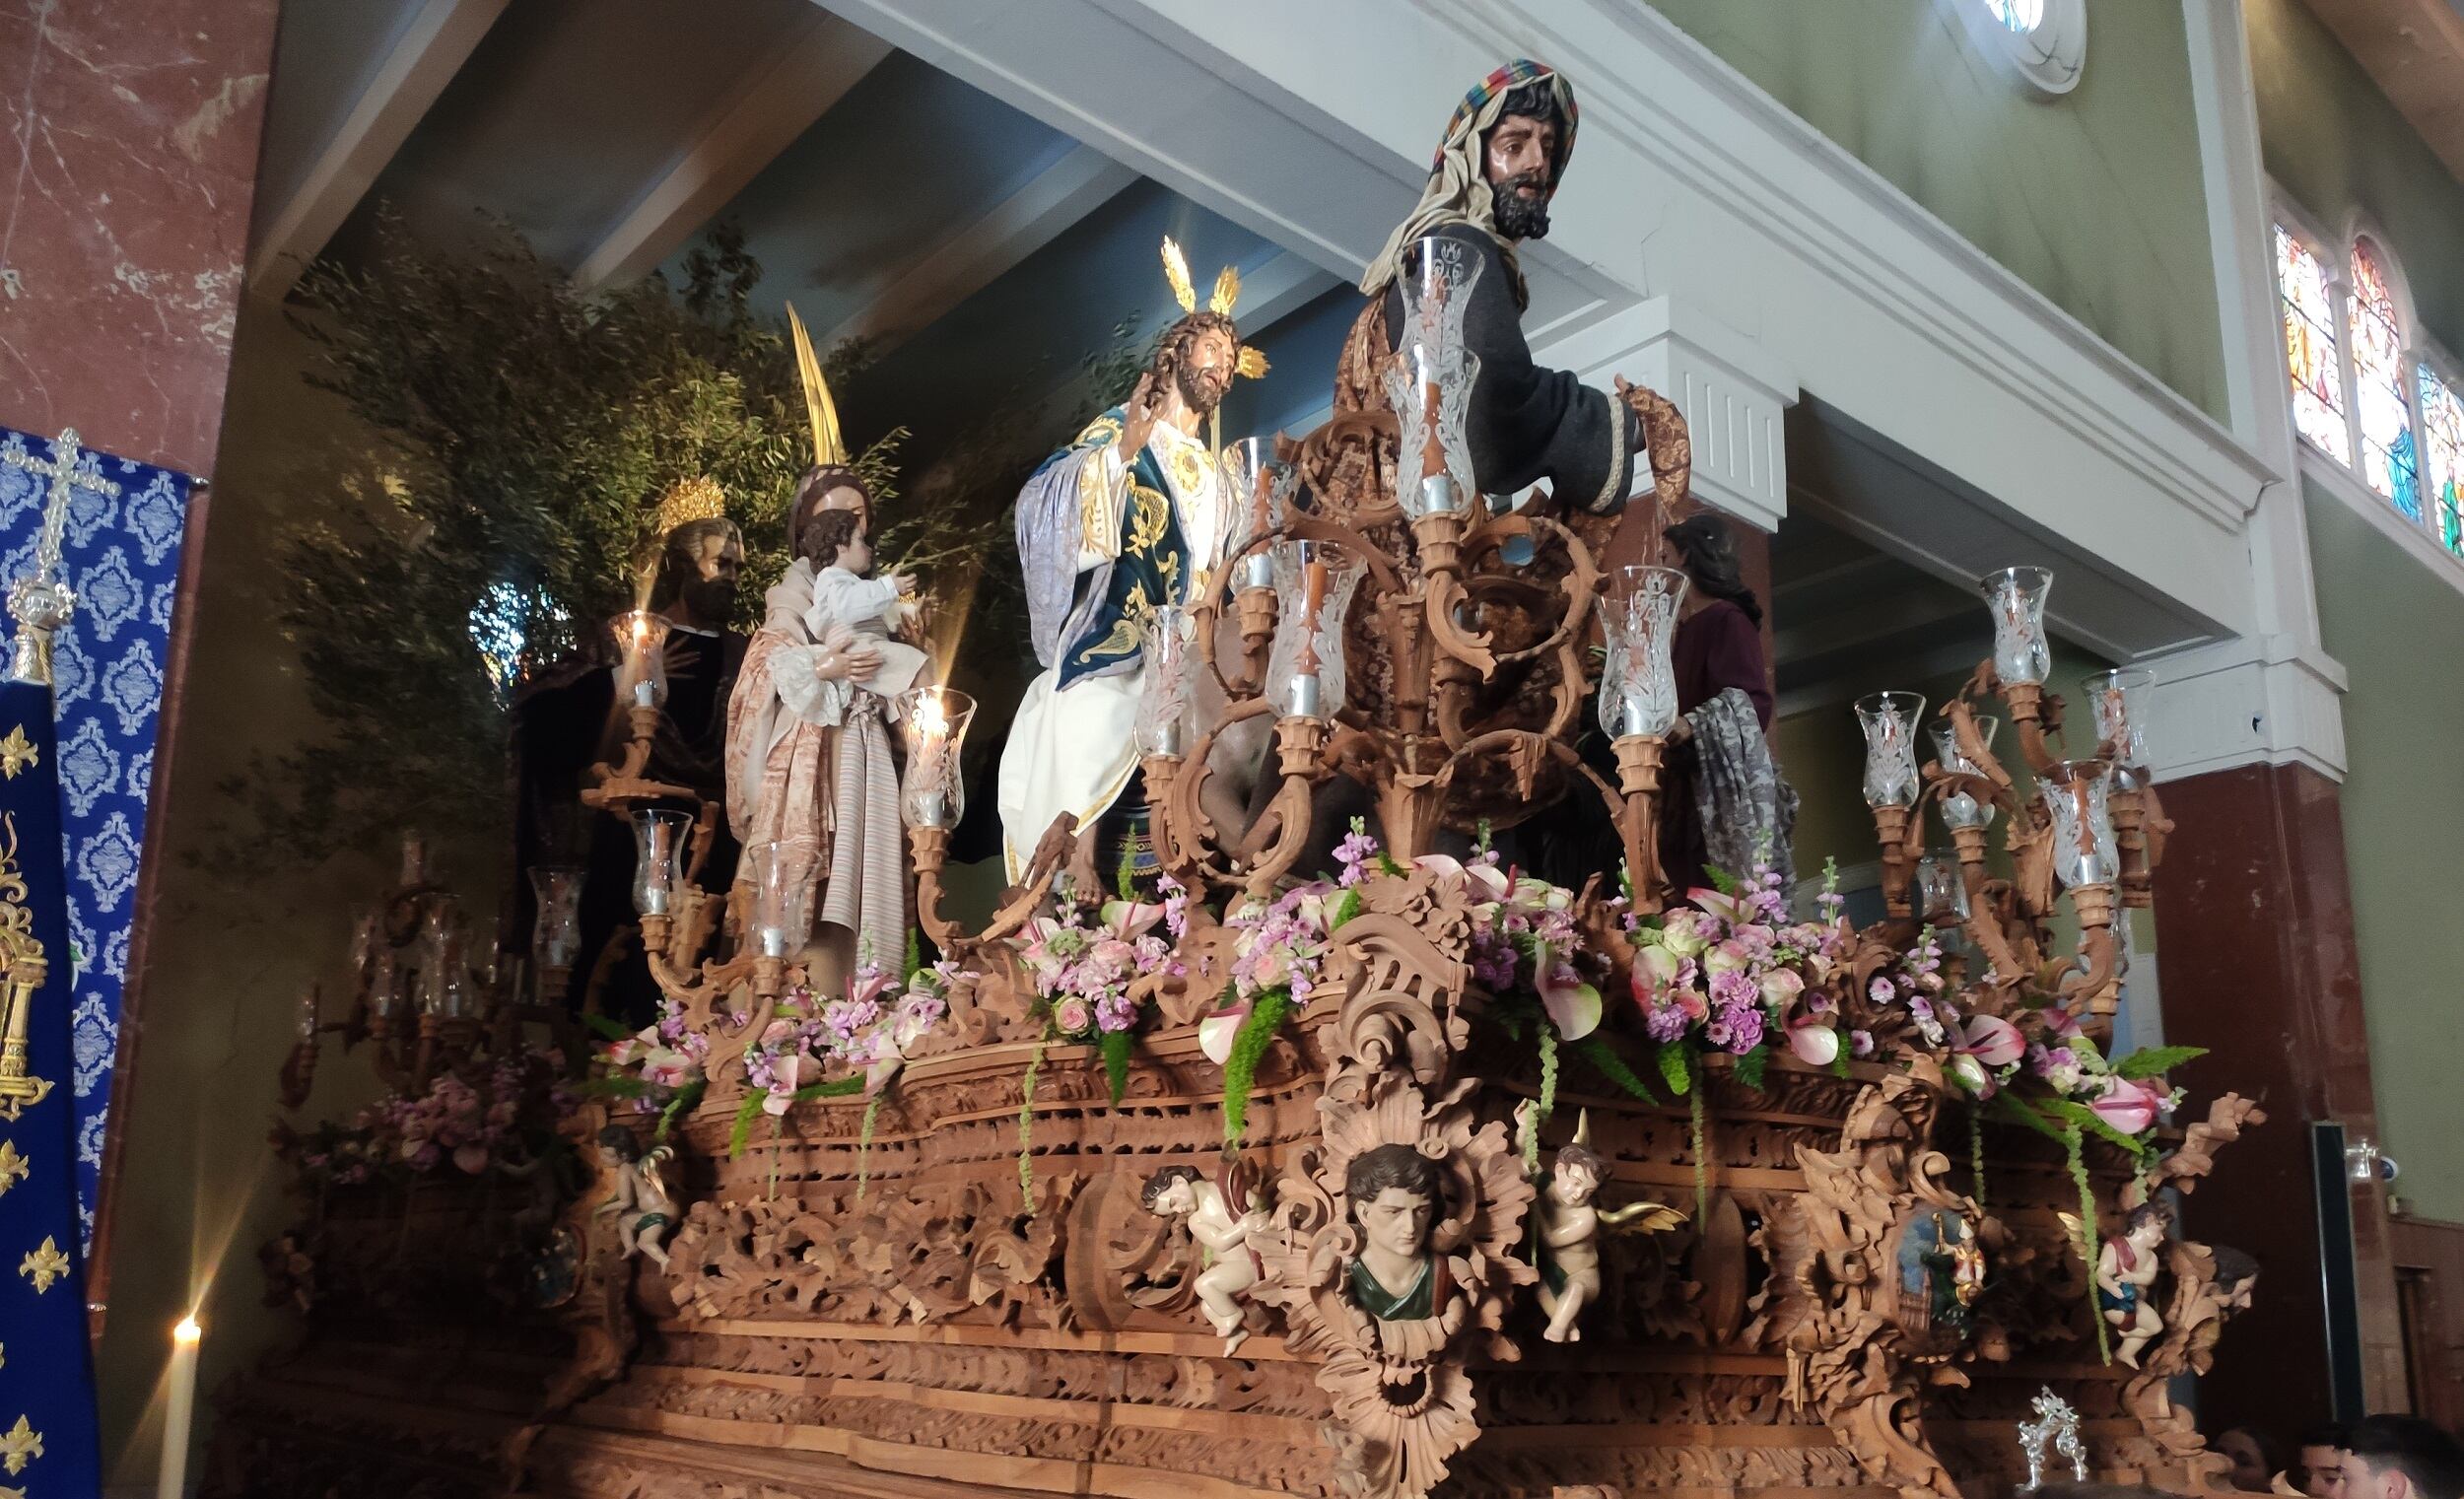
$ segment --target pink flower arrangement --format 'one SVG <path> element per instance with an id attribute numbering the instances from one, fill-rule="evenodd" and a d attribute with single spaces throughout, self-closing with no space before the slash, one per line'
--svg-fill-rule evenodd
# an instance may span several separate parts
<path id="1" fill-rule="evenodd" d="M 1177 924 L 1182 919 L 1176 889 L 1163 904 L 1114 900 L 1096 908 L 1090 924 L 1088 907 L 1064 901 L 1060 916 L 1034 919 L 1014 941 L 1055 1029 L 1065 1039 L 1081 1042 L 1133 1029 L 1140 1015 L 1128 990 L 1144 974 L 1180 972 L 1171 944 L 1154 930 L 1170 916 Z"/>
<path id="2" fill-rule="evenodd" d="M 1845 970 L 1854 939 L 1835 899 L 1826 894 L 1821 920 L 1791 922 L 1778 873 L 1760 865 L 1735 891 L 1690 890 L 1687 905 L 1635 927 L 1636 955 L 1628 984 L 1650 1039 L 1663 1045 L 1690 1040 L 1705 1050 L 1743 1056 L 1765 1045 L 1784 1045 L 1809 1065 L 1830 1065 L 1841 1056 L 1844 1044 L 1837 1005 L 1824 988 Z"/>

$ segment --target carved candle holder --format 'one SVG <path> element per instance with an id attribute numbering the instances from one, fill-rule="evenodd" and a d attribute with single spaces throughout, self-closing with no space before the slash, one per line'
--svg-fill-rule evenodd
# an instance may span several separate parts
<path id="1" fill-rule="evenodd" d="M 1235 693 L 1255 690 L 1264 674 L 1276 624 L 1276 603 L 1274 590 L 1270 583 L 1242 586 L 1235 596 L 1236 621 L 1242 644 L 1242 655 L 1237 675 L 1226 679 L 1226 686 Z"/>
<path id="2" fill-rule="evenodd" d="M 580 797 L 586 806 L 625 816 L 642 804 L 655 800 L 692 797 L 689 788 L 650 779 L 645 775 L 663 709 L 635 703 L 627 709 L 630 731 L 618 763 L 599 762 L 589 771 L 596 784 L 582 790 Z"/>
<path id="3" fill-rule="evenodd" d="M 1315 785 L 1329 773 L 1325 754 L 1331 733 L 1327 718 L 1286 715 L 1276 724 L 1278 770 L 1283 780 L 1268 808 L 1253 828 L 1250 865 L 1246 883 L 1251 896 L 1264 897 L 1270 893 L 1274 882 L 1287 872 L 1305 852 L 1311 830 L 1311 809 Z M 1262 849 L 1255 847 L 1258 836 L 1271 828 L 1273 843 Z"/>
<path id="4" fill-rule="evenodd" d="M 1638 734 L 1618 737 L 1613 742 L 1619 773 L 1619 788 L 1623 798 L 1622 832 L 1627 875 L 1631 891 L 1631 909 L 1638 915 L 1653 915 L 1665 908 L 1662 892 L 1665 877 L 1657 852 L 1657 805 L 1666 741 L 1659 735 Z"/>

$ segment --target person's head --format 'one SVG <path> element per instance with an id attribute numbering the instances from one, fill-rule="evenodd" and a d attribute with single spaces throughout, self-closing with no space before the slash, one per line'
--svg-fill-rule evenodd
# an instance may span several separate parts
<path id="1" fill-rule="evenodd" d="M 1727 519 L 1706 510 L 1667 527 L 1662 534 L 1674 550 L 1677 565 L 1685 572 L 1696 594 L 1706 599 L 1724 599 L 1735 604 L 1758 625 L 1762 618 L 1762 607 L 1749 586 L 1745 582 L 1734 536 Z"/>
<path id="2" fill-rule="evenodd" d="M 1549 227 L 1547 206 L 1571 144 L 1568 123 L 1555 92 L 1545 79 L 1521 85 L 1507 95 L 1499 117 L 1482 138 L 1482 170 L 1492 195 L 1492 220 L 1498 233 L 1510 240 L 1544 238 Z"/>
<path id="3" fill-rule="evenodd" d="M 735 523 L 720 515 L 686 521 L 671 528 L 664 537 L 649 603 L 652 611 L 688 614 L 692 622 L 712 627 L 725 623 L 733 614 L 743 550 Z"/>
<path id="4" fill-rule="evenodd" d="M 1149 366 L 1158 382 L 1178 393 L 1184 405 L 1200 418 L 1211 414 L 1223 399 L 1235 375 L 1240 353 L 1238 329 L 1227 315 L 1202 309 L 1187 314 L 1166 331 Z"/>
<path id="5" fill-rule="evenodd" d="M 2144 1203 L 2131 1210 L 2124 1223 L 2123 1237 L 2135 1249 L 2143 1253 L 2151 1252 L 2162 1242 L 2173 1221 L 2172 1211 L 2160 1198 Z"/>
<path id="6" fill-rule="evenodd" d="M 1399 1143 L 1376 1147 L 1353 1158 L 1345 1173 L 1345 1190 L 1352 1217 L 1371 1246 L 1398 1258 L 1414 1258 L 1425 1252 L 1428 1235 L 1442 1208 L 1443 1185 L 1438 1164 L 1411 1145 Z"/>
<path id="7" fill-rule="evenodd" d="M 1162 1168 L 1149 1177 L 1143 1185 L 1140 1194 L 1141 1204 L 1150 1212 L 1170 1216 L 1186 1215 L 1197 1210 L 1196 1186 L 1201 1176 L 1195 1167 L 1179 1165 Z"/>
<path id="8" fill-rule="evenodd" d="M 822 464 L 805 471 L 788 511 L 788 543 L 792 556 L 811 562 L 816 568 L 828 565 L 828 558 L 814 559 L 808 530 L 818 516 L 835 511 L 850 511 L 859 516 L 858 528 L 868 536 L 873 519 L 871 494 L 859 475 L 843 464 Z"/>
<path id="9" fill-rule="evenodd" d="M 2300 1472 L 2296 1475 L 2301 1491 L 2309 1499 L 2344 1499 L 2344 1481 L 2343 1465 L 2348 1434 L 2343 1424 L 2327 1423 L 2305 1432 L 2297 1445 L 2296 1458 Z"/>
<path id="10" fill-rule="evenodd" d="M 639 1143 L 633 1133 L 622 1125 L 610 1124 L 602 1128 L 598 1136 L 599 1146 L 621 1162 L 630 1166 L 640 1155 Z"/>
<path id="11" fill-rule="evenodd" d="M 2257 1429 L 2247 1426 L 2236 1426 L 2219 1434 L 2211 1444 L 2213 1450 L 2230 1460 L 2233 1465 L 2226 1475 L 2234 1488 L 2253 1492 L 2267 1492 L 2280 1465 L 2274 1446 Z"/>
<path id="12" fill-rule="evenodd" d="M 2229 1317 L 2248 1309 L 2251 1305 L 2260 1268 L 2255 1259 L 2246 1253 L 2228 1246 L 2217 1246 L 2212 1252 L 2214 1284 L 2223 1314 Z"/>
<path id="13" fill-rule="evenodd" d="M 1558 1150 L 1554 1159 L 1548 1190 L 1554 1199 L 1568 1205 L 1580 1205 L 1591 1200 L 1598 1191 L 1604 1172 L 1604 1164 L 1599 1154 L 1587 1146 L 1570 1142 Z"/>
<path id="14" fill-rule="evenodd" d="M 2436 1424 L 2421 1416 L 2387 1413 L 2368 1416 L 2350 1427 L 2344 1449 L 2344 1499 L 2464 1499 L 2464 1445 Z"/>
<path id="15" fill-rule="evenodd" d="M 860 576 L 869 576 L 873 563 L 872 551 L 859 513 L 852 511 L 835 510 L 819 512 L 806 528 L 806 555 L 816 569 L 836 566 Z"/>

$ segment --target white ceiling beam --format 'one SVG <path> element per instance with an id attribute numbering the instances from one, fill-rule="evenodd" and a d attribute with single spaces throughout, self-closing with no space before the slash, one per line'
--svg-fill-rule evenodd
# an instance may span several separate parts
<path id="1" fill-rule="evenodd" d="M 581 260 L 573 279 L 583 292 L 632 281 L 660 265 L 891 52 L 891 45 L 851 23 L 817 9 L 791 41 L 766 58 L 687 139 L 688 145 Z"/>
<path id="2" fill-rule="evenodd" d="M 1337 279 L 1301 254 L 1284 250 L 1244 275 L 1241 295 L 1233 315 L 1245 342 L 1254 342 L 1282 319 L 1338 285 Z"/>
<path id="3" fill-rule="evenodd" d="M 1136 180 L 1136 172 L 1091 147 L 1077 146 L 996 206 L 943 238 L 826 337 L 824 349 L 856 336 L 868 339 L 873 357 L 886 353 L 1036 252 Z"/>
<path id="4" fill-rule="evenodd" d="M 396 36 L 353 105 L 287 199 L 270 216 L 248 266 L 248 290 L 254 296 L 281 299 L 348 217 L 508 4 L 508 0 L 426 0 Z"/>

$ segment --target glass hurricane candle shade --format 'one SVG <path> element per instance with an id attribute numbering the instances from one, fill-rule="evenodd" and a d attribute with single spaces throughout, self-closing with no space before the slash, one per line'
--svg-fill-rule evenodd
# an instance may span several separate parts
<path id="1" fill-rule="evenodd" d="M 443 1018 L 458 1018 L 463 1012 L 467 990 L 462 972 L 462 946 L 454 903 L 448 898 L 432 902 L 424 919 L 420 940 L 419 1008 L 422 1014 Z"/>
<path id="2" fill-rule="evenodd" d="M 1865 736 L 1866 752 L 1863 792 L 1870 808 L 1914 806 L 1921 788 L 1916 756 L 1917 724 L 1926 705 L 1922 695 L 1904 692 L 1881 692 L 1857 700 L 1853 707 Z"/>
<path id="3" fill-rule="evenodd" d="M 2004 685 L 2041 685 L 2051 670 L 2050 647 L 2044 624 L 2044 608 L 2053 578 L 2049 571 L 2030 567 L 2011 567 L 1987 576 L 1977 584 L 1993 619 L 1995 670 Z"/>
<path id="4" fill-rule="evenodd" d="M 1224 556 L 1235 557 L 1259 538 L 1282 527 L 1298 484 L 1298 469 L 1276 457 L 1274 439 L 1252 437 L 1228 445 L 1219 456 L 1219 466 L 1232 513 Z M 1272 587 L 1272 562 L 1263 548 L 1241 560 L 1235 588 Z"/>
<path id="5" fill-rule="evenodd" d="M 1945 795 L 1938 805 L 1946 827 L 1953 829 L 1981 829 L 1991 826 L 1996 810 L 1994 803 L 1961 791 Z M 1982 777 L 1983 769 L 1960 754 L 1953 726 L 1947 722 L 1935 725 L 1930 730 L 1939 763 L 1945 772 Z M 1999 719 L 1981 715 L 1974 718 L 1976 729 L 1986 748 L 1990 750 Z"/>
<path id="6" fill-rule="evenodd" d="M 374 913 L 363 915 L 355 923 L 349 949 L 349 962 L 355 980 L 365 981 L 371 972 L 371 966 L 382 946 L 379 917 Z"/>
<path id="7" fill-rule="evenodd" d="M 2053 868 L 2065 888 L 2113 884 L 2119 867 L 2115 839 L 2109 816 L 2109 765 L 2101 759 L 2058 762 L 2039 784 L 2039 794 L 2054 823 Z"/>
<path id="8" fill-rule="evenodd" d="M 380 951 L 374 957 L 367 994 L 367 1005 L 370 1016 L 379 1020 L 390 1020 L 398 1008 L 398 970 L 396 962 L 390 951 Z"/>
<path id="9" fill-rule="evenodd" d="M 915 828 L 954 828 L 964 814 L 965 790 L 962 773 L 962 745 L 977 706 L 970 695 L 945 687 L 919 687 L 899 696 L 896 707 L 907 743 L 907 764 L 902 786 L 901 815 L 907 826 Z"/>
<path id="10" fill-rule="evenodd" d="M 610 632 L 621 653 L 617 682 L 617 702 L 625 707 L 660 707 L 666 701 L 668 687 L 664 663 L 664 647 L 671 625 L 661 616 L 643 609 L 616 616 L 610 623 Z"/>
<path id="11" fill-rule="evenodd" d="M 809 929 L 809 915 L 800 909 L 806 904 L 804 885 L 817 857 L 817 845 L 811 839 L 793 839 L 754 845 L 746 851 L 746 865 L 753 890 L 753 928 L 760 955 L 771 958 L 787 958 L 802 946 Z"/>
<path id="12" fill-rule="evenodd" d="M 1611 569 L 1604 579 L 1598 608 L 1604 636 L 1605 655 L 1599 693 L 1599 717 L 1604 731 L 1613 739 L 1667 736 L 1679 713 L 1672 657 L 1673 640 L 1690 580 L 1679 569 L 1633 565 Z"/>
<path id="13" fill-rule="evenodd" d="M 318 990 L 311 985 L 302 992 L 296 1019 L 297 1037 L 300 1043 L 312 1045 L 315 1041 L 320 1023 Z"/>
<path id="14" fill-rule="evenodd" d="M 1969 914 L 1969 906 L 1960 864 L 1954 854 L 1929 852 L 1920 858 L 1917 868 L 1917 905 L 1922 920 L 1939 924 L 1948 924 L 1965 920 Z"/>
<path id="15" fill-rule="evenodd" d="M 1477 494 L 1465 431 L 1469 400 L 1480 364 L 1466 343 L 1463 324 L 1471 294 L 1483 272 L 1484 258 L 1463 240 L 1431 236 L 1404 251 L 1400 283 L 1404 310 L 1396 353 L 1385 365 L 1386 395 L 1403 431 L 1396 489 L 1399 503 L 1408 518 L 1460 511 Z"/>
<path id="16" fill-rule="evenodd" d="M 2141 789 L 2149 783 L 2146 723 L 2156 673 L 2145 668 L 2121 668 L 2090 675 L 2082 680 L 2093 716 L 2095 731 L 2103 753 L 2111 758 L 2113 783 L 2118 789 Z"/>
<path id="17" fill-rule="evenodd" d="M 405 832 L 401 844 L 398 885 L 405 889 L 423 886 L 428 882 L 426 843 L 418 832 Z"/>
<path id="18" fill-rule="evenodd" d="M 687 812 L 646 809 L 635 814 L 636 862 L 633 887 L 634 904 L 640 915 L 664 917 L 673 914 L 676 895 L 683 879 L 683 857 L 694 819 Z"/>
<path id="19" fill-rule="evenodd" d="M 1180 757 L 1186 753 L 1193 698 L 1195 654 L 1190 648 L 1191 620 L 1180 606 L 1168 605 L 1157 608 L 1148 628 L 1144 650 L 1144 681 L 1133 729 L 1140 755 Z"/>
<path id="20" fill-rule="evenodd" d="M 1345 699 L 1344 630 L 1351 598 L 1363 569 L 1359 558 L 1343 546 L 1306 539 L 1275 542 L 1271 554 L 1278 612 L 1277 626 L 1270 650 L 1266 680 L 1282 716 L 1330 719 L 1341 710 Z"/>
<path id="21" fill-rule="evenodd" d="M 579 909 L 584 871 L 575 866 L 545 865 L 534 867 L 529 874 L 534 896 L 535 915 L 532 938 L 532 960 L 542 968 L 571 968 L 580 947 Z"/>

